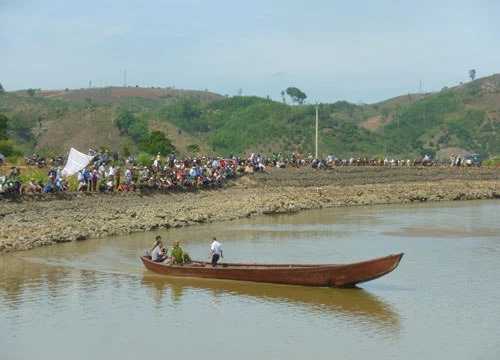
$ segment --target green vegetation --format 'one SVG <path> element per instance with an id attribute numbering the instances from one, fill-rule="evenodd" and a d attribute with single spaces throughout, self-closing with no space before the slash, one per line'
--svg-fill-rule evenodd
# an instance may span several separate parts
<path id="1" fill-rule="evenodd" d="M 8 128 L 9 120 L 7 116 L 3 114 L 0 113 L 0 154 L 2 154 L 5 156 L 10 156 L 14 154 L 14 149 L 13 144 L 9 139 Z"/>
<path id="2" fill-rule="evenodd" d="M 147 133 L 147 123 L 138 119 L 131 111 L 119 109 L 117 118 L 116 122 L 116 126 L 122 135 L 128 135 L 136 142 L 140 142 L 146 137 Z"/>
<path id="3" fill-rule="evenodd" d="M 166 138 L 165 133 L 160 131 L 156 130 L 149 133 L 147 137 L 143 141 L 141 145 L 141 150 L 146 153 L 151 154 L 161 154 L 165 155 L 170 154 L 175 151 L 175 146 L 173 146 L 170 140 Z"/>
<path id="4" fill-rule="evenodd" d="M 491 157 L 487 159 L 484 160 L 482 165 L 487 166 L 500 166 L 500 157 L 496 156 L 498 157 Z"/>
<path id="5" fill-rule="evenodd" d="M 0 136 L 2 151 L 11 153 L 62 152 L 74 144 L 82 149 L 102 146 L 125 153 L 165 154 L 175 151 L 181 154 L 236 155 L 245 156 L 253 152 L 269 156 L 274 152 L 289 156 L 293 153 L 306 155 L 315 151 L 315 126 L 316 106 L 305 104 L 306 94 L 293 86 L 281 92 L 282 101 L 278 101 L 252 96 L 225 97 L 206 92 L 147 88 L 115 88 L 66 90 L 55 94 L 38 90 L 15 92 L 6 92 L 0 96 Z M 447 149 L 460 149 L 462 153 L 473 152 L 487 157 L 500 154 L 500 74 L 452 87 L 445 87 L 440 92 L 429 94 L 410 94 L 375 104 L 355 104 L 344 101 L 319 105 L 319 156 L 325 156 L 330 153 L 341 157 L 359 156 L 370 158 L 377 156 L 408 157 L 416 158 L 426 153 L 435 155 Z M 292 102 L 301 106 L 289 106 L 284 97 L 289 96 Z"/>
<path id="6" fill-rule="evenodd" d="M 147 166 L 151 165 L 152 161 L 152 157 L 151 154 L 143 152 L 141 152 L 137 155 L 136 159 L 139 165 Z"/>
<path id="7" fill-rule="evenodd" d="M 208 131 L 207 118 L 201 116 L 202 112 L 200 103 L 193 98 L 184 98 L 170 105 L 160 109 L 159 114 L 164 120 L 169 121 L 183 130 L 189 132 L 204 132 Z"/>
<path id="8" fill-rule="evenodd" d="M 135 143 L 139 145 L 141 151 L 147 154 L 155 154 L 159 153 L 164 154 L 169 154 L 175 151 L 175 147 L 169 139 L 167 139 L 164 132 L 156 130 L 148 132 L 148 123 L 145 119 L 137 117 L 130 110 L 119 109 L 119 110 L 116 122 L 116 126 L 122 135 L 128 135 Z"/>
<path id="9" fill-rule="evenodd" d="M 190 154 L 195 154 L 200 152 L 201 150 L 199 145 L 195 144 L 191 144 L 187 146 L 187 149 Z"/>
<path id="10" fill-rule="evenodd" d="M 7 116 L 3 114 L 0 114 L 0 140 L 8 140 L 9 138 L 8 132 L 7 132 L 9 120 Z"/>
<path id="11" fill-rule="evenodd" d="M 289 87 L 286 89 L 286 93 L 292 100 L 292 102 L 297 104 L 302 105 L 306 98 L 307 98 L 306 94 L 299 89 L 295 87 Z"/>
<path id="12" fill-rule="evenodd" d="M 10 156 L 14 154 L 14 149 L 13 145 L 11 141 L 4 140 L 0 140 L 0 154 L 2 154 L 5 156 Z"/>

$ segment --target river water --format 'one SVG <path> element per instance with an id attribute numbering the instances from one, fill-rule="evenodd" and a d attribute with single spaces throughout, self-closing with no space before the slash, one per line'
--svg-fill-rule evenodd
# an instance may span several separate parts
<path id="1" fill-rule="evenodd" d="M 164 358 L 175 357 L 216 359 L 311 359 L 330 358 L 355 359 L 500 359 L 500 200 L 392 206 L 375 206 L 316 210 L 286 215 L 272 215 L 158 232 L 169 245 L 175 239 L 197 259 L 207 258 L 212 234 L 216 235 L 223 245 L 226 262 L 345 263 L 401 252 L 406 252 L 398 268 L 385 277 L 360 285 L 360 289 L 311 288 L 238 282 L 168 278 L 148 273 L 138 258 L 152 245 L 156 232 L 56 245 L 8 255 L 0 255 L 0 356 L 1 360 L 20 359 L 141 359 L 148 356 Z"/>

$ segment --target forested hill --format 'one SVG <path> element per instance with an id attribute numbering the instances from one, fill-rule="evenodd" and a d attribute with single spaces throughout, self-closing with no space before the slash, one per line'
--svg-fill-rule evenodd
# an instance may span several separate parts
<path id="1" fill-rule="evenodd" d="M 124 148 L 138 152 L 151 150 L 152 132 L 156 135 L 163 133 L 180 154 L 227 155 L 231 153 L 245 156 L 253 152 L 270 155 L 274 152 L 285 154 L 297 153 L 306 154 L 315 152 L 316 105 L 296 105 L 288 97 L 278 102 L 263 98 L 240 96 L 227 97 L 205 91 L 147 88 L 110 88 L 52 91 L 37 91 L 33 89 L 15 92 L 4 92 L 0 96 L 0 113 L 8 118 L 7 132 L 10 141 L 18 151 L 65 154 L 71 146 L 81 149 L 104 147 L 120 150 Z M 490 156 L 500 154 L 500 75 L 498 74 L 451 88 L 443 88 L 439 93 L 409 94 L 374 104 L 355 104 L 344 101 L 318 105 L 319 143 L 319 156 L 325 156 L 330 153 L 340 156 L 406 156 L 417 157 L 424 153 L 447 157 L 450 152 L 472 152 Z"/>

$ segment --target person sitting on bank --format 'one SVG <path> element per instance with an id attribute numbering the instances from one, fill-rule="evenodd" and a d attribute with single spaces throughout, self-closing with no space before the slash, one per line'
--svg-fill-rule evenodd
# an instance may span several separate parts
<path id="1" fill-rule="evenodd" d="M 164 247 L 160 236 L 157 236 L 155 246 L 151 253 L 151 257 L 154 262 L 164 262 L 167 258 L 167 253 L 168 249 Z"/>
<path id="2" fill-rule="evenodd" d="M 27 192 L 32 193 L 39 193 L 43 192 L 43 186 L 41 186 L 38 184 L 34 178 L 31 178 L 28 185 Z"/>
<path id="3" fill-rule="evenodd" d="M 213 241 L 211 245 L 210 253 L 209 257 L 211 257 L 211 261 L 212 267 L 216 266 L 219 259 L 219 258 L 223 258 L 223 256 L 222 245 L 217 241 L 215 236 L 214 235 L 212 239 Z"/>
<path id="4" fill-rule="evenodd" d="M 188 253 L 183 250 L 179 245 L 179 240 L 175 240 L 174 243 L 173 247 L 171 251 L 171 263 L 174 264 L 178 264 L 191 263 L 191 259 Z"/>

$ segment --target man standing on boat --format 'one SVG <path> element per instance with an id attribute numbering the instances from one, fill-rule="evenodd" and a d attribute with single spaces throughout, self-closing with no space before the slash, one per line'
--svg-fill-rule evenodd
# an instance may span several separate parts
<path id="1" fill-rule="evenodd" d="M 213 236 L 212 240 L 213 240 L 211 247 L 209 258 L 211 255 L 211 259 L 212 267 L 215 267 L 218 261 L 221 256 L 223 259 L 223 254 L 222 245 L 217 241 L 215 236 Z"/>

